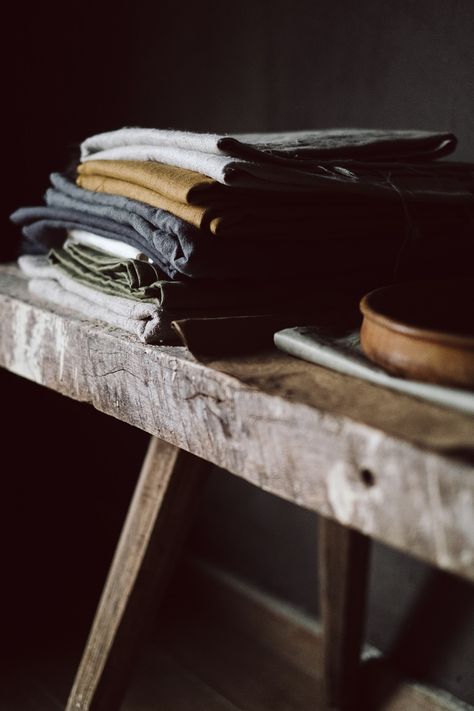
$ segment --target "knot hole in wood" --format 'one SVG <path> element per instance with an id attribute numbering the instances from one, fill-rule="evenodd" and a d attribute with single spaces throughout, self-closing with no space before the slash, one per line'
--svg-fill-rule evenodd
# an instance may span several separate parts
<path id="1" fill-rule="evenodd" d="M 376 479 L 374 473 L 370 470 L 366 468 L 362 468 L 359 473 L 361 480 L 366 487 L 369 488 L 375 485 Z"/>

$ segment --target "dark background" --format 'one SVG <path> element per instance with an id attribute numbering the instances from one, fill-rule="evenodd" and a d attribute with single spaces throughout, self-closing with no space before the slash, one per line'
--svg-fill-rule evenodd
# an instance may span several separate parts
<path id="1" fill-rule="evenodd" d="M 236 132 L 351 126 L 414 128 L 454 131 L 459 139 L 458 159 L 474 160 L 474 3 L 470 0 L 363 0 L 240 2 L 202 0 L 195 2 L 34 3 L 10 5 L 4 29 L 4 160 L 3 167 L 4 217 L 0 254 L 4 260 L 14 257 L 19 233 L 8 223 L 8 213 L 19 206 L 40 202 L 50 171 L 64 168 L 75 156 L 81 139 L 95 132 L 130 125 Z M 9 638 L 18 645 L 40 646 L 48 629 L 65 630 L 73 618 L 79 627 L 90 617 L 146 441 L 146 435 L 91 410 L 1 371 L 0 385 L 4 400 L 4 435 L 2 537 L 5 548 L 4 607 Z M 375 548 L 367 638 L 395 657 L 411 672 L 473 702 L 474 600 L 472 587 L 380 546 Z M 190 544 L 194 553 L 212 561 L 313 614 L 317 613 L 316 517 L 261 492 L 217 469 Z"/>
<path id="2" fill-rule="evenodd" d="M 226 0 L 106 2 L 92 3 L 12 3 L 9 8 L 9 19 L 4 31 L 5 102 L 3 112 L 7 125 L 4 148 L 7 154 L 6 214 L 17 206 L 39 201 L 46 187 L 48 172 L 67 166 L 82 139 L 93 133 L 128 125 L 167 127 L 216 132 L 280 130 L 341 126 L 416 128 L 453 131 L 459 136 L 458 158 L 474 157 L 473 0 L 303 0 L 231 1 Z M 12 250 L 17 236 L 9 230 Z"/>

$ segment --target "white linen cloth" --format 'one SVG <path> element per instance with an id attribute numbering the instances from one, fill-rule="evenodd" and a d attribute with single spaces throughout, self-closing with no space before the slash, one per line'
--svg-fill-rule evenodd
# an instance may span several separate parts
<path id="1" fill-rule="evenodd" d="M 107 238 L 85 230 L 75 229 L 68 230 L 65 245 L 70 244 L 81 244 L 91 247 L 107 254 L 121 258 L 132 259 L 151 262 L 146 255 L 131 245 L 118 240 Z"/>

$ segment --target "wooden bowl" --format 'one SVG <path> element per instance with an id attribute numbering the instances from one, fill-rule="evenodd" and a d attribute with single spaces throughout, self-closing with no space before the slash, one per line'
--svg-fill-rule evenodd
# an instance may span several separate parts
<path id="1" fill-rule="evenodd" d="M 456 281 L 439 281 L 399 284 L 374 290 L 362 298 L 360 308 L 364 317 L 361 330 L 361 346 L 367 357 L 388 371 L 399 376 L 436 383 L 467 388 L 474 388 L 474 281 L 461 279 Z"/>

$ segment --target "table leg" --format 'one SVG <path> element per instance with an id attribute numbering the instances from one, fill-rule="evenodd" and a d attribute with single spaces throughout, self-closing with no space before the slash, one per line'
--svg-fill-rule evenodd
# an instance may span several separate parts
<path id="1" fill-rule="evenodd" d="M 199 492 L 210 464 L 174 446 L 152 437 L 121 534 L 68 702 L 66 711 L 118 711 L 128 683 L 136 653 L 171 574 L 199 499 Z"/>
<path id="2" fill-rule="evenodd" d="M 365 536 L 334 521 L 320 517 L 319 543 L 320 571 L 320 593 L 323 636 L 324 683 L 327 708 L 341 710 L 357 708 L 357 686 L 364 629 L 367 585 L 370 549 L 370 539 Z"/>

